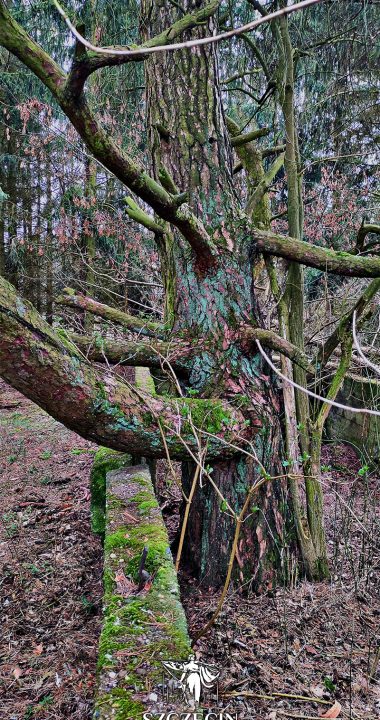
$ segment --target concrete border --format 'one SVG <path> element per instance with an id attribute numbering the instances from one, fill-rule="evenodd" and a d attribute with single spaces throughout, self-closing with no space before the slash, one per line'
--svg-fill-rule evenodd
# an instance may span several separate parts
<path id="1" fill-rule="evenodd" d="M 171 711 L 181 711 L 177 704 L 165 702 L 162 694 L 163 660 L 186 660 L 191 652 L 186 619 L 180 600 L 177 578 L 169 546 L 167 533 L 154 492 L 149 469 L 145 466 L 129 467 L 124 456 L 123 466 L 106 473 L 106 500 L 104 550 L 104 618 L 99 644 L 98 683 L 93 720 L 142 720 L 143 714 L 149 712 L 153 715 Z M 99 491 L 93 508 L 101 507 Z M 140 568 L 142 556 L 146 554 L 143 573 Z M 110 461 L 115 463 L 115 453 L 111 452 Z M 101 449 L 103 468 L 105 453 Z"/>

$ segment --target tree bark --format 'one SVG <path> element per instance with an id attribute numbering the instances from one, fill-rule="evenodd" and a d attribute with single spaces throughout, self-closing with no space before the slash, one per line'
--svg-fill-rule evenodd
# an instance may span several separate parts
<path id="1" fill-rule="evenodd" d="M 260 476 L 262 463 L 268 475 L 279 475 L 281 435 L 278 419 L 279 407 L 277 393 L 271 388 L 256 349 L 242 347 L 238 329 L 242 323 L 258 324 L 259 315 L 253 289 L 249 249 L 244 239 L 247 225 L 235 222 L 239 212 L 232 182 L 232 153 L 221 102 L 216 54 L 213 45 L 195 49 L 151 56 L 146 62 L 147 109 L 153 172 L 155 179 L 174 192 L 187 193 L 191 211 L 203 221 L 218 249 L 212 264 L 199 261 L 180 235 L 166 228 L 159 242 L 166 292 L 170 294 L 167 318 L 172 324 L 172 331 L 203 346 L 189 361 L 188 389 L 205 397 L 222 396 L 241 401 L 248 412 L 255 408 L 256 433 L 252 448 L 256 460 L 240 455 L 230 460 L 212 461 L 211 477 L 221 493 L 236 513 L 241 508 L 250 487 Z M 215 585 L 223 582 L 226 574 L 234 528 L 234 524 L 209 481 L 205 480 L 197 488 L 190 510 L 183 559 L 204 582 Z M 239 544 L 239 569 L 242 580 L 249 578 L 256 587 L 272 582 L 279 569 L 279 555 L 284 542 L 284 515 L 280 510 L 280 503 L 286 499 L 286 492 L 280 481 L 268 481 L 253 500 L 254 510 L 245 524 Z M 171 3 L 142 0 L 142 17 L 150 35 L 155 35 L 175 21 L 178 12 Z M 185 491 L 190 489 L 195 469 L 193 463 L 184 463 L 183 476 Z M 197 34 L 213 33 L 215 20 L 211 19 Z M 195 6 L 194 0 L 186 0 L 183 11 L 190 12 Z"/>

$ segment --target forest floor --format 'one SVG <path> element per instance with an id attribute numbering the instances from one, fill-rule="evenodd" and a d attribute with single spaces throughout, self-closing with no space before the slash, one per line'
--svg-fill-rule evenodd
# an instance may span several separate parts
<path id="1" fill-rule="evenodd" d="M 90 720 L 93 703 L 98 635 L 100 630 L 102 550 L 100 542 L 90 531 L 89 478 L 95 447 L 64 428 L 17 392 L 0 382 L 0 600 L 1 616 L 0 659 L 0 720 Z M 324 449 L 327 520 L 332 579 L 323 583 L 294 582 L 291 588 L 280 588 L 259 596 L 232 588 L 214 629 L 194 647 L 199 658 L 221 670 L 220 690 L 223 707 L 240 720 L 269 720 L 318 718 L 337 702 L 342 706 L 339 719 L 374 720 L 380 716 L 379 660 L 380 656 L 380 488 L 377 476 L 359 474 L 360 461 L 349 446 L 332 446 Z M 219 595 L 186 576 L 182 577 L 182 596 L 192 633 L 201 628 L 210 617 Z M 178 501 L 172 485 L 163 490 L 163 502 L 172 534 L 178 524 Z M 313 703 L 283 696 L 279 693 L 316 697 L 325 702 Z M 159 465 L 159 486 L 163 486 L 165 467 Z"/>
<path id="2" fill-rule="evenodd" d="M 53 420 L 35 405 L 0 381 L 0 607 L 1 622 L 0 651 L 0 720 L 90 720 L 93 702 L 98 640 L 101 621 L 102 575 L 102 550 L 100 541 L 90 532 L 89 478 L 95 447 Z"/>
<path id="3" fill-rule="evenodd" d="M 349 445 L 330 445 L 323 448 L 326 525 L 331 566 L 331 581 L 317 583 L 296 581 L 291 588 L 281 587 L 259 596 L 249 592 L 244 594 L 231 588 L 215 627 L 195 645 L 196 654 L 205 662 L 216 665 L 222 678 L 219 690 L 224 708 L 237 715 L 238 720 L 269 720 L 317 718 L 335 708 L 327 717 L 334 718 L 341 705 L 338 717 L 353 720 L 374 720 L 380 716 L 380 485 L 378 476 L 364 474 L 355 451 Z M 217 604 L 220 593 L 209 591 L 185 576 L 182 580 L 182 595 L 192 636 L 206 624 Z M 283 696 L 283 694 L 317 698 L 322 702 L 316 703 Z"/>

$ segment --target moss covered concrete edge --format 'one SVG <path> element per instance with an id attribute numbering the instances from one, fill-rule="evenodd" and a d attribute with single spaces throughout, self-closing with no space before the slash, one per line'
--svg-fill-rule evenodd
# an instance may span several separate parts
<path id="1" fill-rule="evenodd" d="M 113 450 L 104 447 L 100 447 L 95 456 L 91 471 L 90 478 L 91 506 L 91 527 L 93 532 L 104 538 L 105 530 L 106 498 L 106 474 L 112 470 L 127 466 L 131 463 L 131 459 L 130 455 Z"/>
<path id="2" fill-rule="evenodd" d="M 95 701 L 94 720 L 141 720 L 146 711 L 154 715 L 179 709 L 176 705 L 165 703 L 162 696 L 163 660 L 185 660 L 191 652 L 185 614 L 180 601 L 178 584 L 166 530 L 154 493 L 149 471 L 146 466 L 129 467 L 123 466 L 106 473 L 106 521 L 104 545 L 104 618 L 99 644 L 98 675 L 98 687 Z M 141 591 L 138 591 L 139 567 L 144 548 L 148 548 L 145 566 L 150 578 Z"/>

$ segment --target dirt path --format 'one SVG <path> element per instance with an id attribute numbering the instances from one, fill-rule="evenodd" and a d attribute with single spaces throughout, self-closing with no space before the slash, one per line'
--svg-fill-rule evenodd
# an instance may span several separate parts
<path id="1" fill-rule="evenodd" d="M 102 586 L 101 582 L 102 552 L 100 541 L 90 532 L 89 499 L 89 475 L 95 447 L 66 429 L 17 392 L 0 381 L 0 604 L 1 614 L 0 659 L 0 720 L 62 720 L 85 720 L 90 719 L 95 678 L 98 634 L 100 629 Z"/>

